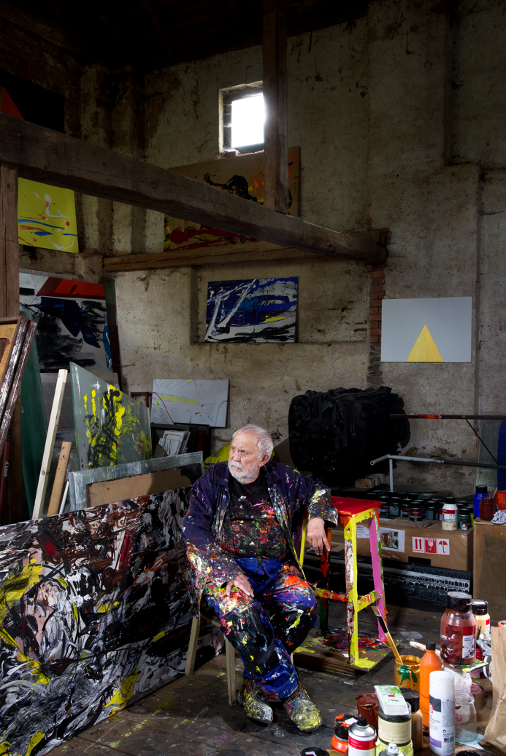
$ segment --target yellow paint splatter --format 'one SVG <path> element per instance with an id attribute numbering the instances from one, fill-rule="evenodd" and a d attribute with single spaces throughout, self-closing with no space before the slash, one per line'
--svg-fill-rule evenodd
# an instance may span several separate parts
<path id="1" fill-rule="evenodd" d="M 137 671 L 124 680 L 119 687 L 113 694 L 111 698 L 104 708 L 111 707 L 112 708 L 110 713 L 114 713 L 125 707 L 132 695 L 134 686 L 139 674 Z"/>
<path id="2" fill-rule="evenodd" d="M 118 601 L 108 604 L 100 604 L 98 607 L 98 613 L 106 613 L 112 610 L 118 606 L 119 606 L 120 601 Z"/>
<path id="3" fill-rule="evenodd" d="M 28 747 L 26 754 L 26 756 L 30 756 L 31 753 L 34 747 L 36 747 L 41 740 L 42 740 L 44 736 L 43 732 L 39 730 L 38 732 L 33 735 L 30 739 Z"/>
<path id="4" fill-rule="evenodd" d="M 166 633 L 166 631 L 161 631 L 161 632 L 154 636 L 154 642 L 156 642 L 164 637 Z"/>

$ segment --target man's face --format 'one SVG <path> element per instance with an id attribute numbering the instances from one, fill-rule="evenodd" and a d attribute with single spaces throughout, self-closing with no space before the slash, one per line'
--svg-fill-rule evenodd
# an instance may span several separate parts
<path id="1" fill-rule="evenodd" d="M 235 479 L 242 483 L 250 483 L 256 480 L 259 474 L 260 469 L 268 460 L 268 455 L 261 455 L 258 448 L 258 439 L 254 434 L 246 433 L 239 433 L 233 438 L 228 460 L 229 468 L 230 472 Z"/>

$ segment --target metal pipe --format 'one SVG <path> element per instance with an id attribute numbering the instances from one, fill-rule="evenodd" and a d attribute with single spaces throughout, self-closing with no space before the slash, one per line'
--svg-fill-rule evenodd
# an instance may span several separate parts
<path id="1" fill-rule="evenodd" d="M 389 471 L 390 487 L 390 491 L 394 492 L 393 477 L 393 461 L 390 457 L 389 460 Z"/>
<path id="2" fill-rule="evenodd" d="M 385 455 L 370 462 L 371 466 L 387 459 L 390 460 L 395 460 L 415 462 L 420 462 L 440 464 L 445 464 L 457 466 L 465 466 L 492 469 L 497 469 L 506 470 L 506 465 L 497 465 L 485 463 L 473 462 L 456 461 L 428 458 L 421 458 L 397 455 Z"/>
<path id="3" fill-rule="evenodd" d="M 423 414 L 390 414 L 390 419 L 467 419 L 496 420 L 506 420 L 506 415 L 501 415 L 497 414 L 491 415 L 467 414 L 430 414 L 427 413 Z"/>

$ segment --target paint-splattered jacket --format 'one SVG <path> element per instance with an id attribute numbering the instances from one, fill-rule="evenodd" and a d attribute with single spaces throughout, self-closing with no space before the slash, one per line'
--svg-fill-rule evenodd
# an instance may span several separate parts
<path id="1" fill-rule="evenodd" d="M 210 467 L 192 488 L 189 508 L 184 520 L 182 534 L 186 544 L 187 564 L 186 577 L 193 614 L 199 616 L 201 595 L 208 580 L 222 584 L 243 573 L 233 556 L 221 548 L 223 525 L 230 498 L 228 483 L 228 463 L 222 462 Z M 291 558 L 299 567 L 298 554 L 303 515 L 307 512 L 310 519 L 318 517 L 334 524 L 338 522 L 338 511 L 332 506 L 329 489 L 322 484 L 300 474 L 291 468 L 275 462 L 268 462 L 264 467 L 271 502 L 284 533 Z"/>

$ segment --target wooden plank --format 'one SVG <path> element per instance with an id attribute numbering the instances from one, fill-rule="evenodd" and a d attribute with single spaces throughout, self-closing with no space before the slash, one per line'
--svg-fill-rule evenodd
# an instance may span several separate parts
<path id="1" fill-rule="evenodd" d="M 238 263 L 256 261 L 289 260 L 308 260 L 312 262 L 324 261 L 332 258 L 322 255 L 318 255 L 298 249 L 288 249 L 277 247 L 264 242 L 246 242 L 238 248 L 231 245 L 192 250 L 178 251 L 171 251 L 149 254 L 131 254 L 108 258 L 104 258 L 104 269 L 109 272 L 129 270 L 137 270 L 191 266 Z"/>
<path id="2" fill-rule="evenodd" d="M 66 379 L 68 372 L 67 370 L 59 370 L 51 414 L 49 422 L 38 485 L 36 493 L 32 519 L 39 519 L 41 516 L 47 487 L 52 455 L 64 393 Z"/>
<path id="3" fill-rule="evenodd" d="M 8 364 L 13 345 L 18 324 L 18 319 L 13 319 L 13 322 L 9 324 L 0 323 L 0 385 Z"/>
<path id="4" fill-rule="evenodd" d="M 28 323 L 21 349 L 21 353 L 16 358 L 16 366 L 14 375 L 10 381 L 7 398 L 3 407 L 3 412 L 0 412 L 1 421 L 0 428 L 0 455 L 3 448 L 14 411 L 15 405 L 20 393 L 21 387 L 21 382 L 24 371 L 37 326 L 35 322 L 27 321 L 23 318 Z M 7 377 L 10 371 L 11 365 L 9 364 L 0 392 L 0 400 L 2 397 L 2 393 L 7 381 Z M 13 443 L 18 443 L 15 439 Z"/>
<path id="5" fill-rule="evenodd" d="M 72 446 L 72 442 L 62 442 L 61 450 L 57 467 L 47 514 L 49 516 L 56 514 L 59 512 L 65 480 L 66 473 Z"/>
<path id="6" fill-rule="evenodd" d="M 88 488 L 88 498 L 89 506 L 93 507 L 124 500 L 164 492 L 162 491 L 184 488 L 192 485 L 191 480 L 178 469 L 171 469 L 110 481 L 102 481 L 91 484 Z"/>
<path id="7" fill-rule="evenodd" d="M 287 129 L 288 124 L 287 109 L 287 15 L 286 0 L 263 0 L 263 91 L 266 113 L 264 129 L 264 151 L 265 155 L 264 170 L 264 207 L 269 208 L 281 213 L 288 213 L 289 194 L 288 187 L 288 173 L 286 158 L 288 148 Z"/>
<path id="8" fill-rule="evenodd" d="M 23 345 L 29 321 L 25 318 L 19 318 L 15 333 L 8 357 L 8 361 L 4 370 L 2 382 L 0 386 L 0 421 L 2 420 L 7 404 L 12 385 L 14 380 L 18 364 L 22 355 Z"/>
<path id="9" fill-rule="evenodd" d="M 0 160 L 18 165 L 20 176 L 92 195 L 158 211 L 176 217 L 194 221 L 285 247 L 294 247 L 314 253 L 342 259 L 381 263 L 387 258 L 385 248 L 368 239 L 323 228 L 294 217 L 275 212 L 231 194 L 145 162 L 6 115 L 0 115 Z"/>
<path id="10" fill-rule="evenodd" d="M 11 436 L 10 441 L 10 447 L 8 457 L 8 471 L 6 482 L 2 515 L 2 525 L 6 525 L 23 521 L 23 486 L 22 463 L 22 426 L 21 399 L 19 395 L 14 404 L 12 411 L 10 425 Z M 8 445 L 8 441 L 4 445 L 4 450 Z"/>
<path id="11" fill-rule="evenodd" d="M 0 166 L 0 317 L 16 317 L 19 313 L 19 251 L 18 228 L 17 195 L 18 191 L 18 175 L 17 168 L 1 161 Z M 13 122 L 19 122 L 18 119 L 13 118 Z"/>

